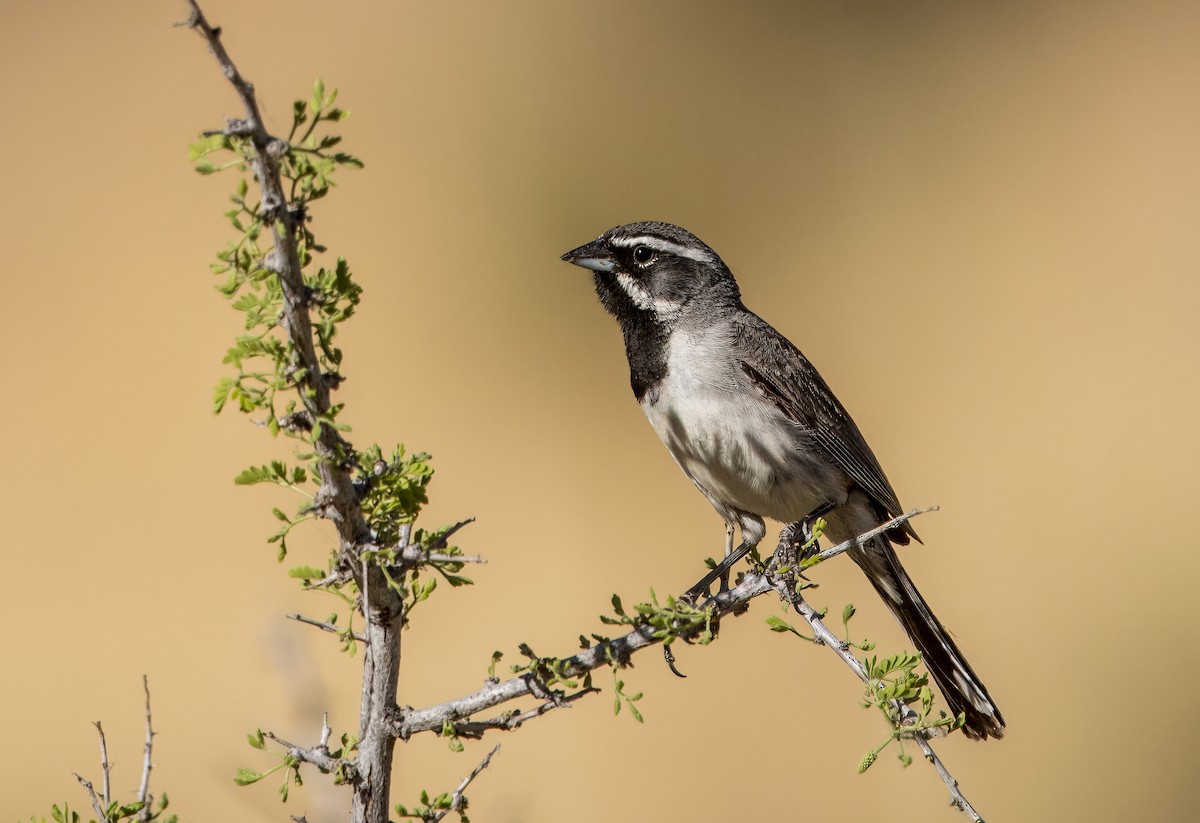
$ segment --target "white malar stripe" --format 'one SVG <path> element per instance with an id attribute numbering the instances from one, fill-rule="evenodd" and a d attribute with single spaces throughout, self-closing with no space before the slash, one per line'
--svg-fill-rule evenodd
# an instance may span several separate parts
<path id="1" fill-rule="evenodd" d="M 634 303 L 637 308 L 644 311 L 654 311 L 654 300 L 644 286 L 627 273 L 618 271 L 617 276 L 617 282 Z"/>
<path id="2" fill-rule="evenodd" d="M 616 276 L 619 285 L 631 299 L 639 310 L 652 312 L 660 317 L 668 317 L 678 312 L 682 305 L 680 301 L 672 300 L 665 298 L 652 296 L 643 284 L 627 273 L 619 271 Z"/>
<path id="3" fill-rule="evenodd" d="M 644 245 L 661 252 L 698 261 L 704 263 L 713 263 L 713 256 L 706 251 L 681 245 L 656 236 L 638 236 L 630 238 L 615 238 L 611 241 L 612 245 L 630 248 L 640 245 Z"/>

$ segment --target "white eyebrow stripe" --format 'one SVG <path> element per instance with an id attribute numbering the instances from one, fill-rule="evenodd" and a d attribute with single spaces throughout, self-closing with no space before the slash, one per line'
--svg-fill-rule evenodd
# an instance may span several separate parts
<path id="1" fill-rule="evenodd" d="M 634 237 L 621 237 L 612 239 L 611 243 L 615 246 L 630 248 L 639 245 L 644 245 L 661 252 L 706 263 L 714 262 L 712 255 L 700 249 L 690 248 L 656 236 L 643 235 Z"/>

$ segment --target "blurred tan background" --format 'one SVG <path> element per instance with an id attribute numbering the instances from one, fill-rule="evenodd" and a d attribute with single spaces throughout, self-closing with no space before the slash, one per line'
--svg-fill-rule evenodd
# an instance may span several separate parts
<path id="1" fill-rule="evenodd" d="M 941 504 L 904 560 L 1000 701 L 1011 730 L 1001 743 L 944 742 L 939 751 L 989 820 L 1183 819 L 1194 806 L 1197 655 L 1196 435 L 1200 221 L 1200 7 L 1190 3 L 318 3 L 204 3 L 280 132 L 317 75 L 343 93 L 345 147 L 366 160 L 315 213 L 318 236 L 349 260 L 367 291 L 361 313 L 345 330 L 347 417 L 356 443 L 403 441 L 436 456 L 428 526 L 476 515 L 461 544 L 490 558 L 473 590 L 437 592 L 406 634 L 402 700 L 422 706 L 476 689 L 494 649 L 566 655 L 618 591 L 628 602 L 690 585 L 722 542 L 721 522 L 668 458 L 631 398 L 618 328 L 598 305 L 587 276 L 556 258 L 617 223 L 656 218 L 684 224 L 718 250 L 739 276 L 747 302 L 807 351 L 856 417 L 907 506 Z M 241 110 L 199 37 L 170 25 L 186 16 L 182 2 L 6 2 L 2 5 L 4 322 L 5 438 L 0 537 L 6 574 L 0 820 L 26 819 L 65 799 L 87 809 L 71 771 L 99 777 L 92 719 L 105 721 L 122 797 L 137 785 L 141 739 L 141 673 L 150 675 L 158 734 L 154 782 L 187 821 L 341 819 L 346 796 L 315 776 L 282 808 L 274 784 L 235 788 L 233 769 L 271 765 L 243 741 L 258 725 L 311 744 L 324 709 L 337 730 L 356 727 L 358 667 L 327 637 L 283 619 L 288 610 L 325 616 L 334 601 L 300 593 L 273 559 L 271 506 L 293 504 L 283 491 L 234 487 L 237 471 L 287 452 L 237 415 L 211 416 L 210 393 L 240 319 L 213 290 L 207 264 L 230 235 L 221 215 L 234 178 L 196 176 L 184 155 L 193 136 Z M 831 654 L 767 632 L 762 619 L 779 608 L 763 598 L 711 648 L 681 650 L 682 682 L 650 653 L 624 679 L 644 697 L 645 726 L 611 714 L 611 692 L 454 756 L 439 739 L 420 738 L 398 749 L 395 801 L 452 788 L 497 739 L 504 749 L 470 793 L 475 821 L 880 819 L 904 798 L 916 819 L 956 821 L 941 783 L 922 762 L 902 771 L 890 753 L 863 777 L 854 766 L 884 733 L 879 719 L 857 707 L 858 685 Z M 860 605 L 856 629 L 892 652 L 904 641 L 850 562 L 821 567 L 816 603 Z M 330 533 L 317 529 L 293 551 L 294 562 L 321 563 Z"/>

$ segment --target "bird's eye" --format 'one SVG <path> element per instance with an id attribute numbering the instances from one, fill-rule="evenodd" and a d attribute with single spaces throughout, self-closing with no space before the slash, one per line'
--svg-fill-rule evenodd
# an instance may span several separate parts
<path id="1" fill-rule="evenodd" d="M 655 253 L 653 249 L 646 245 L 639 245 L 633 249 L 633 258 L 636 263 L 644 266 L 653 260 Z"/>

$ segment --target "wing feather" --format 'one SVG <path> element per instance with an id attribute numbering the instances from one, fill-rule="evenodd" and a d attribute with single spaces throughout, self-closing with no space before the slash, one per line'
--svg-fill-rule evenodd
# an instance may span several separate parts
<path id="1" fill-rule="evenodd" d="M 742 360 L 742 368 L 764 395 L 811 438 L 811 443 L 821 450 L 865 492 L 888 517 L 900 515 L 902 507 L 880 464 L 852 419 L 813 366 L 795 346 L 759 317 L 748 312 L 734 341 Z M 906 533 L 917 536 L 910 528 L 904 528 Z"/>

